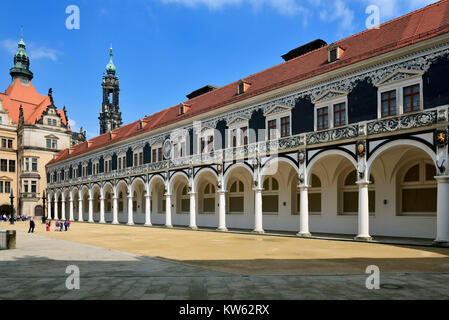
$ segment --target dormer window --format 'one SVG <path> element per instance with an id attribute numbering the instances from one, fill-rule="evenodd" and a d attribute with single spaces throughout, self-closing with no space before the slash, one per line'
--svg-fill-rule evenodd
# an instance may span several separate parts
<path id="1" fill-rule="evenodd" d="M 138 130 L 142 130 L 143 126 L 143 124 L 142 120 L 140 120 L 138 126 Z"/>
<path id="2" fill-rule="evenodd" d="M 179 103 L 178 110 L 178 116 L 184 115 L 189 110 L 189 106 L 183 103 L 181 103 L 180 105 Z"/>
<path id="3" fill-rule="evenodd" d="M 249 89 L 250 85 L 251 84 L 243 80 L 240 80 L 238 83 L 238 87 L 237 94 L 240 95 L 245 93 Z"/>
<path id="4" fill-rule="evenodd" d="M 331 63 L 336 61 L 340 59 L 342 55 L 343 51 L 343 49 L 339 46 L 335 44 L 331 45 L 330 45 L 328 49 L 328 62 Z"/>

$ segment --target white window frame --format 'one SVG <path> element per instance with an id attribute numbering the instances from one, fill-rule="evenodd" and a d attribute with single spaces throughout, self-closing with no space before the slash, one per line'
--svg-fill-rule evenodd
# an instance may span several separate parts
<path id="1" fill-rule="evenodd" d="M 162 161 L 163 159 L 159 159 L 158 154 L 158 149 L 161 148 L 162 148 L 162 142 L 158 141 L 151 145 L 151 163 L 157 163 Z M 153 158 L 153 150 L 155 150 L 156 158 L 156 162 Z M 163 154 L 162 157 L 163 158 Z"/>
<path id="2" fill-rule="evenodd" d="M 206 154 L 215 151 L 214 149 L 215 141 L 215 130 L 210 127 L 206 127 L 201 130 L 201 133 L 198 138 L 198 154 Z M 204 137 L 205 141 L 205 146 L 204 153 L 201 149 L 201 141 Z M 213 140 L 212 145 L 212 150 L 208 143 L 209 139 L 212 135 Z"/>
<path id="3" fill-rule="evenodd" d="M 143 147 L 136 147 L 133 151 L 133 167 L 143 166 Z M 142 154 L 142 161 L 140 164 L 140 154 Z M 137 163 L 136 163 L 135 159 L 136 161 L 135 155 L 137 155 Z"/>
<path id="4" fill-rule="evenodd" d="M 106 156 L 108 157 L 104 157 L 104 172 L 107 173 L 112 171 L 112 157 L 110 156 Z"/>
<path id="5" fill-rule="evenodd" d="M 99 160 L 94 160 L 92 163 L 92 175 L 98 175 L 99 173 Z"/>
<path id="6" fill-rule="evenodd" d="M 270 114 L 266 115 L 266 119 L 265 123 L 266 127 L 266 133 L 265 137 L 266 141 L 273 141 L 285 138 L 291 137 L 292 135 L 292 122 L 291 109 L 273 114 Z M 290 117 L 289 134 L 285 137 L 281 137 L 281 118 L 285 118 L 284 117 Z M 276 138 L 274 139 L 269 139 L 269 133 L 268 122 L 275 120 L 276 122 Z"/>
<path id="7" fill-rule="evenodd" d="M 234 148 L 232 142 L 232 131 L 236 129 L 236 148 L 245 145 L 243 142 L 243 134 L 242 128 L 247 128 L 248 145 L 249 143 L 249 121 L 248 119 L 244 120 L 242 118 L 242 120 L 228 126 L 227 133 L 228 131 L 228 148 Z"/>
<path id="8" fill-rule="evenodd" d="M 87 163 L 83 163 L 82 166 L 82 177 L 87 177 L 88 175 L 88 165 Z"/>
<path id="9" fill-rule="evenodd" d="M 329 99 L 315 103 L 314 110 L 314 131 L 323 131 L 333 129 L 335 128 L 334 123 L 334 106 L 338 104 L 345 103 L 346 107 L 345 120 L 345 125 L 337 127 L 338 128 L 347 126 L 349 122 L 348 112 L 349 108 L 348 103 L 348 94 L 341 94 L 343 95 L 330 99 Z M 318 109 L 324 108 L 328 106 L 328 121 L 329 125 L 328 128 L 318 130 L 318 116 L 317 118 Z"/>
<path id="10" fill-rule="evenodd" d="M 126 156 L 126 152 L 121 152 L 117 157 L 117 170 L 120 171 L 126 169 Z M 123 160 L 124 158 L 125 160 Z"/>
<path id="11" fill-rule="evenodd" d="M 180 135 L 173 139 L 172 138 L 172 142 L 173 150 L 172 151 L 173 159 L 177 159 L 186 157 L 186 150 L 187 146 L 186 141 L 186 136 L 182 135 Z M 184 146 L 184 154 L 182 154 L 182 146 Z"/>
<path id="12" fill-rule="evenodd" d="M 378 85 L 378 113 L 378 119 L 385 119 L 410 113 L 419 112 L 424 109 L 424 105 L 423 84 L 422 75 L 416 75 L 418 76 L 413 76 L 407 79 L 383 85 Z M 411 86 L 417 85 L 418 83 L 420 87 L 420 108 L 418 111 L 414 111 L 406 113 L 404 113 L 404 97 L 403 93 L 405 88 Z M 394 90 L 396 91 L 396 102 L 397 114 L 393 116 L 386 117 L 382 117 L 382 94 Z"/>

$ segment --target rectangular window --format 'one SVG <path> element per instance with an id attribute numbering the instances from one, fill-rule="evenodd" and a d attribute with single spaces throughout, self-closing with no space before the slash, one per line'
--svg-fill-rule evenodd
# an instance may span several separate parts
<path id="1" fill-rule="evenodd" d="M 54 118 L 52 122 L 53 126 L 56 126 L 57 124 L 57 122 Z"/>
<path id="2" fill-rule="evenodd" d="M 52 121 L 51 123 L 51 119 L 47 119 L 48 126 L 49 124 L 51 127 Z"/>
<path id="3" fill-rule="evenodd" d="M 153 149 L 152 152 L 152 163 L 156 163 L 157 161 L 157 152 L 156 154 L 157 150 L 155 149 Z"/>
<path id="4" fill-rule="evenodd" d="M 36 181 L 32 181 L 31 184 L 31 191 L 32 193 L 36 193 L 37 191 L 37 183 Z"/>
<path id="5" fill-rule="evenodd" d="M 328 107 L 324 107 L 317 110 L 317 130 L 322 130 L 327 129 L 329 128 L 328 117 Z"/>
<path id="6" fill-rule="evenodd" d="M 10 193 L 11 189 L 11 183 L 9 182 L 5 182 L 5 193 Z"/>
<path id="7" fill-rule="evenodd" d="M 285 117 L 281 118 L 281 138 L 282 138 L 290 136 L 290 117 Z"/>
<path id="8" fill-rule="evenodd" d="M 37 172 L 38 170 L 38 159 L 36 158 L 32 158 L 32 170 L 33 172 Z"/>
<path id="9" fill-rule="evenodd" d="M 420 86 L 419 84 L 403 88 L 404 104 L 404 113 L 406 113 L 420 110 Z"/>
<path id="10" fill-rule="evenodd" d="M 57 141 L 56 140 L 52 140 L 52 149 L 56 150 L 57 148 Z"/>
<path id="11" fill-rule="evenodd" d="M 384 117 L 393 116 L 397 114 L 397 110 L 396 105 L 397 101 L 396 94 L 396 90 L 392 90 L 392 91 L 382 93 L 381 96 L 381 111 L 382 117 Z"/>
<path id="12" fill-rule="evenodd" d="M 49 149 L 51 149 L 51 139 L 46 139 L 46 147 Z"/>
<path id="13" fill-rule="evenodd" d="M 231 132 L 231 139 L 232 143 L 231 147 L 233 148 L 237 147 L 237 130 L 235 129 L 234 128 Z"/>
<path id="14" fill-rule="evenodd" d="M 205 151 L 205 139 L 203 138 L 201 138 L 201 153 L 204 153 Z"/>
<path id="15" fill-rule="evenodd" d="M 11 149 L 13 148 L 13 140 L 9 139 L 8 140 L 8 148 Z"/>
<path id="16" fill-rule="evenodd" d="M 7 160 L 5 159 L 1 159 L 0 164 L 0 170 L 3 172 L 7 172 Z"/>
<path id="17" fill-rule="evenodd" d="M 4 182 L 2 181 L 0 181 L 0 193 L 4 193 Z"/>
<path id="18" fill-rule="evenodd" d="M 242 127 L 241 129 L 241 133 L 242 145 L 248 145 L 248 128 L 246 127 Z"/>
<path id="19" fill-rule="evenodd" d="M 136 153 L 134 153 L 134 166 L 138 166 L 139 165 L 138 162 L 138 154 Z"/>
<path id="20" fill-rule="evenodd" d="M 334 127 L 338 127 L 346 125 L 346 103 L 340 103 L 334 105 Z"/>
<path id="21" fill-rule="evenodd" d="M 24 158 L 24 171 L 29 171 L 30 167 L 29 162 L 29 158 Z"/>
<path id="22" fill-rule="evenodd" d="M 268 140 L 271 140 L 276 139 L 276 131 L 277 127 L 276 124 L 276 120 L 270 120 L 272 121 L 268 121 Z"/>
<path id="23" fill-rule="evenodd" d="M 179 157 L 179 148 L 178 144 L 173 144 L 173 158 L 176 159 Z"/>
<path id="24" fill-rule="evenodd" d="M 24 193 L 29 193 L 29 187 L 28 182 L 26 179 L 24 182 Z"/>
<path id="25" fill-rule="evenodd" d="M 209 136 L 208 141 L 208 152 L 213 152 L 214 150 L 214 140 L 213 136 Z"/>
<path id="26" fill-rule="evenodd" d="M 16 170 L 16 167 L 15 169 L 16 165 L 14 164 L 16 164 L 15 160 L 9 160 L 9 172 L 13 172 L 13 174 Z"/>
<path id="27" fill-rule="evenodd" d="M 142 166 L 143 164 L 143 152 L 140 152 L 139 155 L 139 165 Z"/>
<path id="28" fill-rule="evenodd" d="M 159 162 L 163 160 L 162 155 L 162 147 L 160 148 L 158 148 L 158 160 Z"/>
<path id="29" fill-rule="evenodd" d="M 6 148 L 7 146 L 7 139 L 3 138 L 2 139 L 2 148 Z"/>
<path id="30" fill-rule="evenodd" d="M 186 149 L 186 144 L 185 142 L 181 142 L 180 157 L 184 157 L 186 156 L 185 147 Z"/>

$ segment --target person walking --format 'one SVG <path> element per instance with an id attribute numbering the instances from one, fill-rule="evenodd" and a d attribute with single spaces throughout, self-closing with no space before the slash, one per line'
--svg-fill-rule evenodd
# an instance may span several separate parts
<path id="1" fill-rule="evenodd" d="M 28 233 L 34 233 L 35 225 L 34 219 L 32 219 L 34 218 L 30 219 L 30 227 Z"/>
<path id="2" fill-rule="evenodd" d="M 67 233 L 68 229 L 68 221 L 65 221 L 64 224 L 65 230 Z"/>
<path id="3" fill-rule="evenodd" d="M 63 230 L 64 224 L 61 220 L 60 225 L 60 230 L 58 231 L 62 232 Z"/>

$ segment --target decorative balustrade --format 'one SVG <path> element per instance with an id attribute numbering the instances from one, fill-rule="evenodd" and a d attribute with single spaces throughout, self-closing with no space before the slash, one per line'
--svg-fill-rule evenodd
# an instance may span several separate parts
<path id="1" fill-rule="evenodd" d="M 93 176 L 83 177 L 63 182 L 49 184 L 50 187 L 61 187 L 67 185 L 80 184 L 84 184 L 96 181 L 109 180 L 154 172 L 158 172 L 183 168 L 188 167 L 229 162 L 238 159 L 252 158 L 269 154 L 273 154 L 303 148 L 313 145 L 335 142 L 357 138 L 367 139 L 371 135 L 390 133 L 403 130 L 413 129 L 431 126 L 440 123 L 447 123 L 448 106 L 443 108 L 431 109 L 416 113 L 403 115 L 386 119 L 380 119 L 369 121 L 365 123 L 353 124 L 338 128 L 317 132 L 302 134 L 276 140 L 259 142 L 234 148 L 229 148 L 208 153 L 190 156 L 153 163 L 145 164 L 141 166 L 128 168 L 100 174 Z M 440 117 L 443 112 L 446 116 L 444 118 Z"/>

